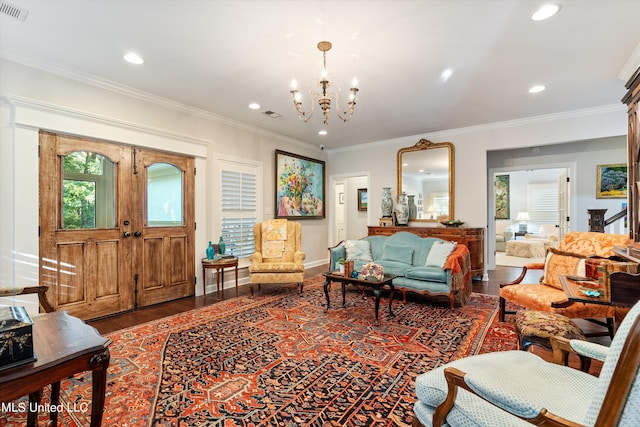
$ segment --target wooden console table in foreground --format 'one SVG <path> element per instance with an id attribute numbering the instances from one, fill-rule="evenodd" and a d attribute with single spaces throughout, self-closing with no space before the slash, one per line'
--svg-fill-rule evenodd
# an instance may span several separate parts
<path id="1" fill-rule="evenodd" d="M 92 327 L 62 311 L 42 314 L 33 317 L 33 344 L 37 360 L 20 366 L 0 371 L 0 402 L 7 403 L 26 395 L 39 396 L 40 391 L 46 386 L 52 384 L 51 405 L 59 404 L 59 381 L 81 372 L 92 371 L 91 427 L 97 427 L 101 425 L 104 408 L 107 373 L 110 357 L 108 346 L 112 340 L 104 338 Z M 77 411 L 88 410 L 88 404 L 76 401 L 73 405 Z M 35 425 L 37 415 L 29 412 L 29 425 Z M 52 411 L 50 417 L 54 426 L 57 424 L 57 411 Z"/>

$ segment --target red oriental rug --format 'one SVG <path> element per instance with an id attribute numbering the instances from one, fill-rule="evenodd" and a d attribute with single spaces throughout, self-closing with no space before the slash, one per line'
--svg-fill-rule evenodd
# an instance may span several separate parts
<path id="1" fill-rule="evenodd" d="M 377 426 L 409 426 L 413 415 L 414 381 L 417 375 L 452 360 L 479 353 L 517 349 L 517 337 L 513 323 L 499 323 L 497 297 L 473 293 L 469 305 L 451 311 L 445 298 L 441 304 L 425 298 L 416 298 L 406 304 L 394 302 L 395 318 L 388 318 L 388 299 L 381 302 L 379 327 L 374 325 L 373 297 L 364 300 L 360 291 L 348 291 L 346 308 L 339 307 L 340 286 L 334 285 L 331 293 L 332 309 L 325 313 L 326 300 L 322 288 L 322 275 L 306 280 L 302 297 L 288 288 L 281 293 L 270 292 L 267 286 L 255 299 L 240 297 L 110 334 L 111 363 L 109 368 L 104 426 Z M 62 401 L 70 403 L 90 402 L 91 388 L 90 375 L 81 375 L 62 382 Z M 59 426 L 89 426 L 89 413 L 65 411 L 59 415 Z M 24 425 L 25 413 L 0 413 L 0 425 Z M 40 419 L 43 423 L 49 414 L 41 414 Z"/>

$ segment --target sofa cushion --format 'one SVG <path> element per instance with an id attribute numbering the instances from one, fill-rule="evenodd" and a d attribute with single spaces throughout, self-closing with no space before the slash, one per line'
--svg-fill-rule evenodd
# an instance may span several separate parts
<path id="1" fill-rule="evenodd" d="M 372 262 L 373 260 L 371 252 L 371 246 L 369 240 L 346 240 L 345 243 L 346 261 L 359 260 L 368 262 Z"/>
<path id="2" fill-rule="evenodd" d="M 412 279 L 428 281 L 441 282 L 446 283 L 447 279 L 446 271 L 440 268 L 434 267 L 428 267 L 415 267 L 407 269 L 405 273 L 405 277 Z"/>
<path id="3" fill-rule="evenodd" d="M 382 260 L 394 261 L 401 262 L 407 264 L 412 264 L 413 248 L 409 247 L 389 244 L 385 244 L 383 253 Z"/>
<path id="4" fill-rule="evenodd" d="M 411 268 L 411 265 L 403 262 L 397 261 L 388 260 L 382 259 L 384 260 L 376 260 L 376 263 L 380 264 L 383 268 L 385 274 L 391 274 L 395 275 L 399 277 L 404 277 L 408 269 Z"/>
<path id="5" fill-rule="evenodd" d="M 443 241 L 442 241 L 440 242 L 436 242 L 432 245 L 427 257 L 425 266 L 430 267 L 436 267 L 441 269 L 443 268 L 448 257 L 455 248 L 457 244 Z"/>
<path id="6" fill-rule="evenodd" d="M 541 280 L 543 284 L 554 287 L 558 289 L 562 289 L 562 285 L 559 276 L 562 275 L 568 275 L 585 276 L 585 261 L 586 257 L 582 255 L 559 251 L 553 248 L 549 248 L 545 262 L 544 275 Z"/>

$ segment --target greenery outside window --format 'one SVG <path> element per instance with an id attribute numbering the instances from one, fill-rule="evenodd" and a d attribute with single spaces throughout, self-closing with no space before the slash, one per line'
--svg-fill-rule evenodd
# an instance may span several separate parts
<path id="1" fill-rule="evenodd" d="M 63 194 L 61 229 L 82 229 L 111 228 L 115 227 L 114 178 L 114 163 L 102 155 L 95 153 L 81 151 L 68 154 L 62 158 Z"/>

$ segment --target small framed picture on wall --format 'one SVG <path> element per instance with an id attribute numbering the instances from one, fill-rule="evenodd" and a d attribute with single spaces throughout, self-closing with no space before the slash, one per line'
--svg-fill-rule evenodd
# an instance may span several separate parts
<path id="1" fill-rule="evenodd" d="M 366 188 L 362 188 L 357 190 L 357 207 L 358 211 L 367 211 L 368 205 L 368 193 Z"/>

